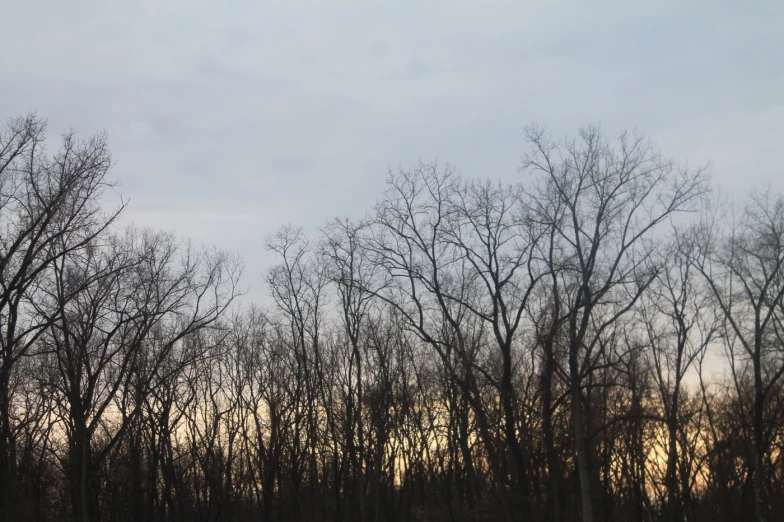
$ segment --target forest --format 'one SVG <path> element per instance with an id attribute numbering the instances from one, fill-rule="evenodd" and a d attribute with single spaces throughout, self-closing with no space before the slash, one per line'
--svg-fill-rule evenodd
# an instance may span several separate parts
<path id="1" fill-rule="evenodd" d="M 389 171 L 385 190 L 359 218 L 331 217 L 314 234 L 290 224 L 264 240 L 275 265 L 268 270 L 247 269 L 237 254 L 193 243 L 171 232 L 135 227 L 121 221 L 127 205 L 113 176 L 107 135 L 47 137 L 46 121 L 34 114 L 9 119 L 0 132 L 0 521 L 396 522 L 784 521 L 784 197 L 762 186 L 729 200 L 716 193 L 709 168 L 687 167 L 666 157 L 646 136 L 633 131 L 610 137 L 596 125 L 559 139 L 542 126 L 526 126 L 515 185 L 461 176 L 453 166 L 429 161 Z M 256 306 L 242 299 L 247 286 L 264 286 L 270 302 Z"/>

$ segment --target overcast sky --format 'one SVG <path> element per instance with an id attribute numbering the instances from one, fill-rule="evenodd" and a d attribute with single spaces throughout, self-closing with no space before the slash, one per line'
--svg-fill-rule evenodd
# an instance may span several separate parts
<path id="1" fill-rule="evenodd" d="M 723 193 L 741 193 L 756 183 L 784 191 L 784 168 L 780 162 L 784 133 L 784 1 L 746 2 L 744 7 L 729 7 L 729 2 L 602 2 L 598 8 L 591 2 L 390 2 L 358 1 L 219 2 L 159 0 L 72 1 L 4 0 L 0 9 L 0 115 L 4 119 L 33 110 L 47 119 L 53 135 L 72 126 L 84 134 L 107 130 L 122 192 L 131 201 L 126 220 L 175 231 L 196 241 L 234 250 L 246 259 L 245 285 L 253 295 L 263 295 L 264 239 L 282 224 L 293 223 L 312 229 L 334 215 L 361 216 L 382 192 L 387 168 L 436 158 L 453 163 L 464 176 L 518 180 L 524 125 L 533 121 L 549 126 L 557 137 L 574 132 L 581 126 L 600 122 L 610 136 L 625 128 L 638 128 L 652 137 L 666 155 L 695 166 L 710 161 Z"/>

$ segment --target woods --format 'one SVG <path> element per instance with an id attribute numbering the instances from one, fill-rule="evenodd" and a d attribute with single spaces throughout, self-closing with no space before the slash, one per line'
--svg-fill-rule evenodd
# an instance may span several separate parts
<path id="1" fill-rule="evenodd" d="M 760 189 L 733 203 L 716 204 L 707 168 L 686 168 L 664 157 L 645 136 L 629 132 L 609 139 L 599 127 L 582 128 L 574 137 L 556 141 L 546 129 L 528 126 L 516 184 L 462 177 L 449 165 L 424 163 L 389 172 L 386 190 L 361 219 L 332 218 L 312 237 L 291 224 L 265 240 L 276 265 L 262 276 L 231 253 L 195 245 L 171 233 L 119 225 L 126 202 L 116 193 L 105 135 L 83 139 L 71 132 L 47 149 L 45 121 L 30 116 L 9 120 L 0 137 L 0 516 L 7 521 L 392 521 L 769 521 L 784 518 L 784 196 Z M 271 299 L 266 308 L 239 301 L 243 286 L 263 283 Z"/>

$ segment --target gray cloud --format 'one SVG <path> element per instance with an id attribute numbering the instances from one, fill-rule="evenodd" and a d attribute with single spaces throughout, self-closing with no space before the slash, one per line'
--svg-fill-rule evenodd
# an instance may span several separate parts
<path id="1" fill-rule="evenodd" d="M 313 228 L 335 214 L 361 215 L 380 194 L 388 166 L 436 158 L 454 163 L 464 175 L 517 179 L 524 124 L 533 121 L 548 124 L 558 136 L 599 121 L 611 135 L 632 126 L 650 133 L 665 153 L 695 165 L 711 160 L 717 180 L 729 192 L 744 190 L 752 183 L 768 183 L 784 191 L 784 177 L 775 158 L 784 138 L 784 41 L 780 30 L 784 9 L 777 1 L 742 7 L 671 3 L 511 3 L 241 2 L 219 7 L 209 2 L 53 2 L 12 0 L 0 20 L 5 52 L 0 53 L 0 112 L 5 118 L 34 109 L 49 119 L 53 134 L 72 125 L 84 133 L 107 129 L 123 193 L 132 200 L 127 219 L 178 230 L 200 241 L 239 251 L 249 267 L 246 283 L 260 292 L 264 237 L 286 222 Z"/>

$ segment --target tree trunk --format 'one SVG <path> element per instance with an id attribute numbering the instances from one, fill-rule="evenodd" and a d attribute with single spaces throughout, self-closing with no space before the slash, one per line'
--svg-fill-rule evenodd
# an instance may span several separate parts
<path id="1" fill-rule="evenodd" d="M 767 522 L 767 508 L 764 496 L 764 456 L 765 452 L 764 433 L 764 400 L 761 376 L 761 366 L 760 341 L 757 339 L 757 346 L 754 361 L 755 397 L 753 427 L 754 445 L 754 487 L 756 515 L 757 522 Z"/>
<path id="2" fill-rule="evenodd" d="M 572 349 L 569 360 L 571 381 L 572 409 L 573 424 L 577 459 L 577 463 L 580 485 L 582 516 L 582 522 L 593 522 L 593 503 L 591 487 L 591 476 L 587 442 L 585 436 L 585 421 L 581 397 L 580 382 L 575 351 Z"/>
<path id="3" fill-rule="evenodd" d="M 91 522 L 91 501 L 89 469 L 90 465 L 90 456 L 89 439 L 86 426 L 77 419 L 74 429 L 73 439 L 71 443 L 71 450 L 69 466 L 70 470 L 69 476 L 73 510 L 72 514 L 74 522 Z"/>
<path id="4" fill-rule="evenodd" d="M 544 395 L 542 407 L 543 431 L 547 463 L 552 515 L 551 522 L 561 522 L 561 508 L 560 489 L 559 485 L 560 479 L 560 472 L 558 462 L 558 458 L 555 450 L 552 420 L 552 376 L 555 364 L 552 351 L 552 343 L 547 342 L 545 348 L 546 352 L 542 386 Z"/>
<path id="5" fill-rule="evenodd" d="M 511 376 L 511 346 L 502 347 L 503 363 L 503 372 L 501 386 L 501 394 L 504 417 L 504 430 L 506 441 L 512 456 L 516 479 L 515 483 L 521 504 L 522 519 L 530 519 L 529 492 L 525 459 L 518 439 L 514 411 L 513 397 L 514 393 Z"/>
<path id="6" fill-rule="evenodd" d="M 11 440 L 9 383 L 8 364 L 6 363 L 0 371 L 0 522 L 10 522 L 15 519 L 13 504 L 14 475 L 13 470 L 15 459 L 13 455 L 13 441 Z"/>

